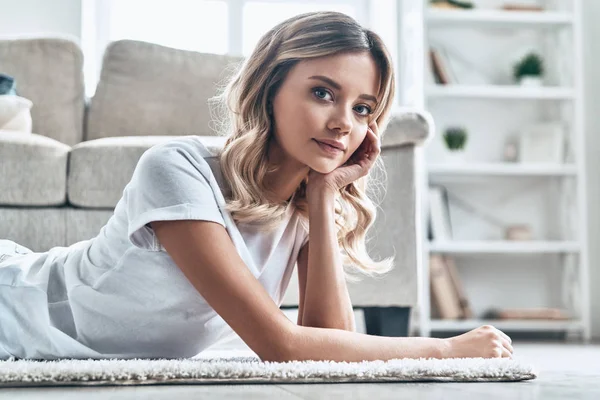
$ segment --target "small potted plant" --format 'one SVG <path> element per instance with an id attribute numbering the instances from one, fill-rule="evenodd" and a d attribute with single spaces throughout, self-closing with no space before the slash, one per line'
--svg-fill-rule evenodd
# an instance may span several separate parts
<path id="1" fill-rule="evenodd" d="M 542 57 L 535 53 L 530 52 L 514 65 L 513 70 L 513 74 L 516 81 L 522 86 L 538 87 L 542 85 L 542 76 L 544 72 L 544 66 Z"/>
<path id="2" fill-rule="evenodd" d="M 466 145 L 467 141 L 468 135 L 466 128 L 462 127 L 448 127 L 443 134 L 443 138 L 446 146 L 449 151 L 448 158 L 452 161 L 459 162 L 463 162 L 464 149 Z"/>

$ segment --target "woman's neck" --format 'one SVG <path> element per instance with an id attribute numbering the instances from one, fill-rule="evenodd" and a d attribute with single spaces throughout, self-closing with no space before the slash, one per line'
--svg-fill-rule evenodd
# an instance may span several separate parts
<path id="1" fill-rule="evenodd" d="M 289 158 L 275 141 L 272 141 L 268 150 L 268 159 L 271 166 L 276 166 L 277 170 L 273 172 L 268 172 L 265 177 L 265 187 L 267 187 L 269 200 L 278 203 L 289 201 L 311 169 L 307 166 Z"/>

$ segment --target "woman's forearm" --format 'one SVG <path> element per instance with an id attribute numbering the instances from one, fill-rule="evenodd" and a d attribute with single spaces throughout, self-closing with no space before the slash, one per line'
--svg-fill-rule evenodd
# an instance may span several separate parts
<path id="1" fill-rule="evenodd" d="M 296 326 L 289 341 L 289 346 L 282 361 L 299 360 L 326 360 L 354 362 L 376 360 L 385 360 L 401 358 L 449 358 L 449 345 L 447 340 L 427 337 L 392 337 L 376 336 L 336 329 L 330 329 Z"/>
<path id="2" fill-rule="evenodd" d="M 334 192 L 321 191 L 309 199 L 309 216 L 310 226 L 308 260 L 305 296 L 303 308 L 302 325 L 311 327 L 334 328 L 348 330 L 354 330 L 355 326 L 354 315 L 350 298 L 347 287 L 336 233 L 334 204 Z"/>

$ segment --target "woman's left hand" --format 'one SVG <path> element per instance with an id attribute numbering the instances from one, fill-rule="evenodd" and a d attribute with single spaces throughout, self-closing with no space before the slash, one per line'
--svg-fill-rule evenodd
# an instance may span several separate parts
<path id="1" fill-rule="evenodd" d="M 374 164 L 381 151 L 381 147 L 377 123 L 374 121 L 369 125 L 365 138 L 361 144 L 348 160 L 344 164 L 328 174 L 322 174 L 313 170 L 309 171 L 307 191 L 315 190 L 320 191 L 324 189 L 331 190 L 335 192 L 362 177 L 366 176 Z"/>

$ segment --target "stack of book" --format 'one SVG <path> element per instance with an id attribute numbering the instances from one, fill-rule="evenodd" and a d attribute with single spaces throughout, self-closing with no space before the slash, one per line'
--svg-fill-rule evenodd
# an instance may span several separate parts
<path id="1" fill-rule="evenodd" d="M 430 258 L 430 279 L 432 311 L 433 318 L 450 320 L 473 319 L 474 315 L 459 276 L 454 260 L 450 257 L 434 254 Z M 534 307 L 530 308 L 508 308 L 502 309 L 492 308 L 482 314 L 481 318 L 488 320 L 543 320 L 547 321 L 566 320 L 571 320 L 574 316 L 566 309 L 547 307 Z"/>

